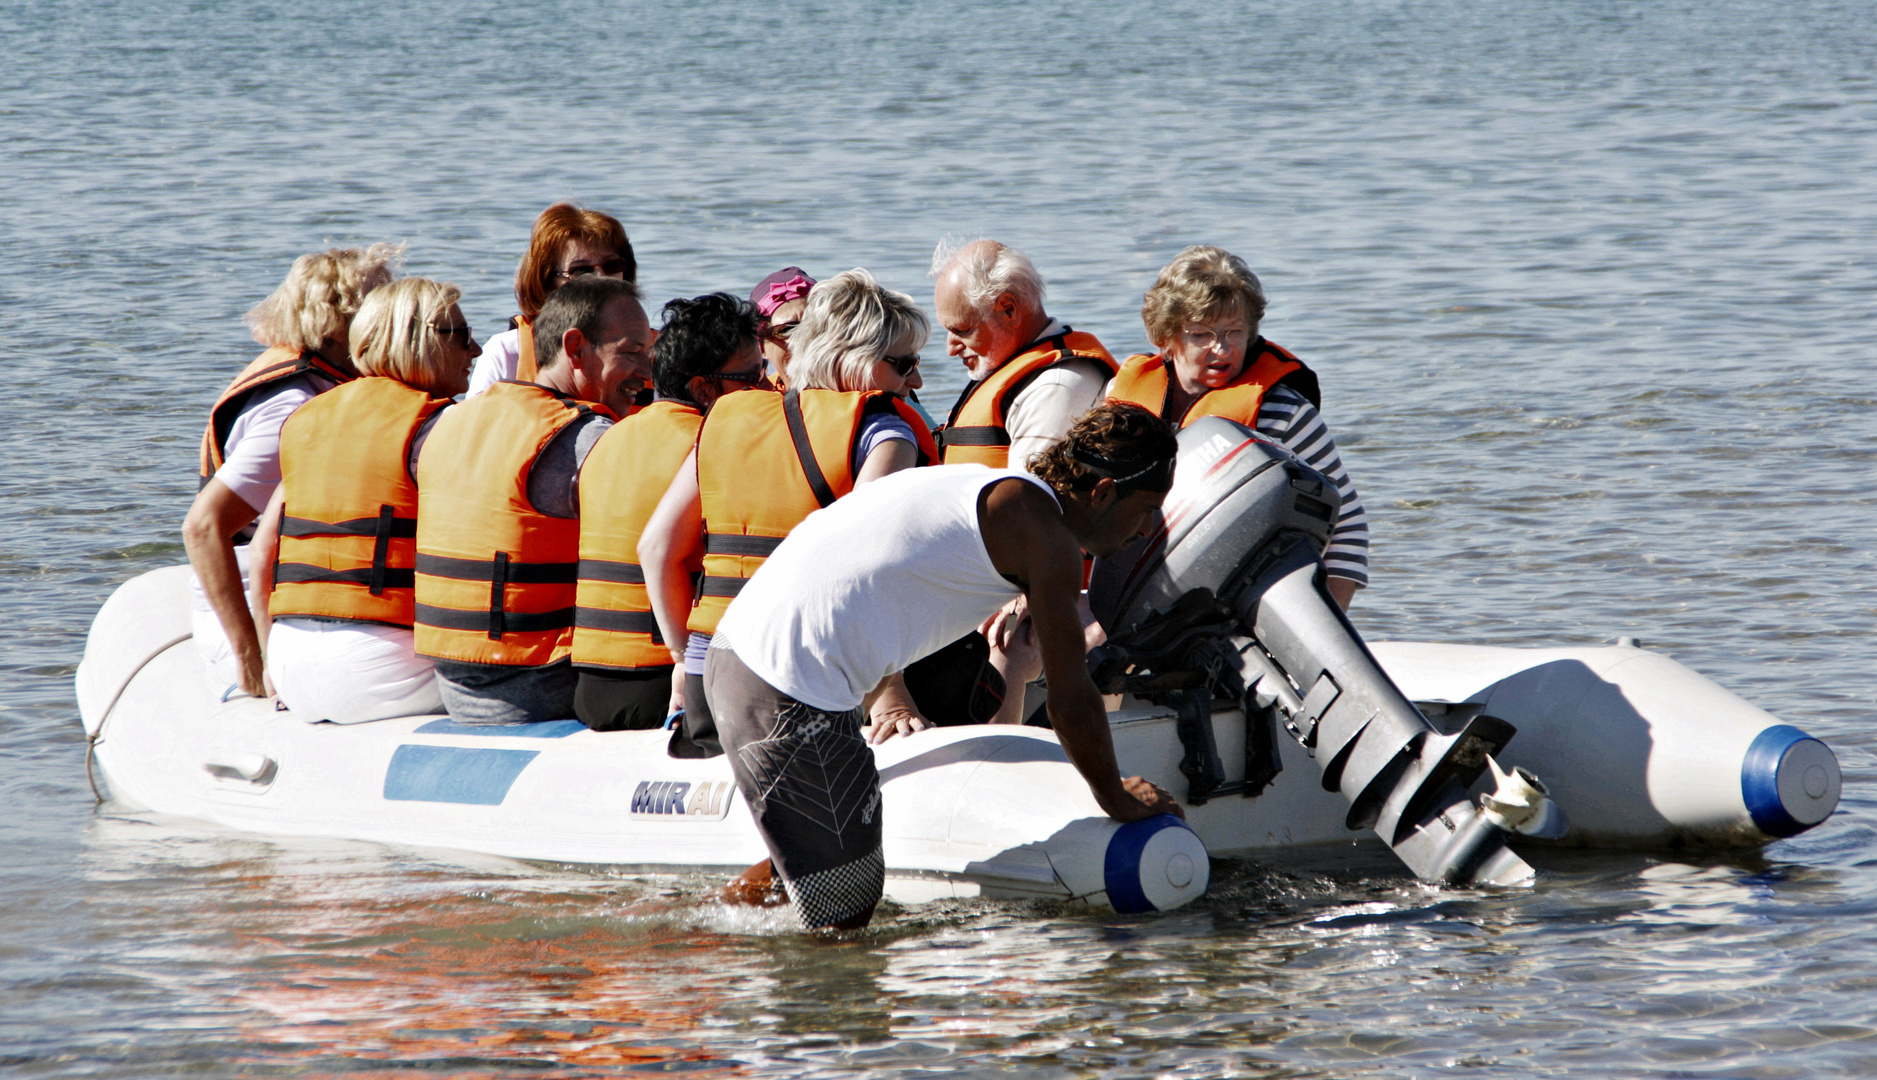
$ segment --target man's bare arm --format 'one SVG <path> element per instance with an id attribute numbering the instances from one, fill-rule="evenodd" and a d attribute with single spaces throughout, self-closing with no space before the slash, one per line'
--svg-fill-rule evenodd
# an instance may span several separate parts
<path id="1" fill-rule="evenodd" d="M 1027 481 L 1012 479 L 989 487 L 980 499 L 980 525 L 993 566 L 1025 590 L 1049 688 L 1048 712 L 1063 749 L 1089 785 L 1099 805 L 1110 817 L 1126 822 L 1168 812 L 1180 813 L 1178 805 L 1164 790 L 1135 778 L 1121 779 L 1102 699 L 1087 673 L 1082 622 L 1076 609 L 1081 584 L 1082 552 L 1052 499 Z"/>

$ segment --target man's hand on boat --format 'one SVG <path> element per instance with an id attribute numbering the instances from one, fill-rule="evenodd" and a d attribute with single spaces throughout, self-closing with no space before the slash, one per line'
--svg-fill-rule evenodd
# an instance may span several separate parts
<path id="1" fill-rule="evenodd" d="M 902 673 L 888 677 L 864 703 L 869 721 L 862 728 L 862 735 L 870 745 L 878 745 L 895 736 L 908 735 L 934 726 L 918 709 L 907 690 Z"/>
<path id="2" fill-rule="evenodd" d="M 1118 812 L 1103 805 L 1111 817 L 1123 822 L 1127 822 L 1166 813 L 1170 813 L 1184 819 L 1183 809 L 1169 792 L 1150 781 L 1138 776 L 1124 778 L 1121 782 L 1126 794 L 1132 797 L 1142 809 L 1138 810 L 1123 803 Z"/>

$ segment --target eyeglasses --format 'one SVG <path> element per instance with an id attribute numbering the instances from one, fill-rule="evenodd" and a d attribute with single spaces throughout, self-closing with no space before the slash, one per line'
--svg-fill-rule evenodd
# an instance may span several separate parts
<path id="1" fill-rule="evenodd" d="M 777 324 L 767 324 L 763 330 L 764 336 L 781 343 L 786 343 L 795 329 L 799 325 L 799 321 Z"/>
<path id="2" fill-rule="evenodd" d="M 556 270 L 553 277 L 569 279 L 596 274 L 608 277 L 625 278 L 628 265 L 624 257 L 614 256 L 605 259 L 596 265 L 587 263 L 576 263 L 563 270 Z"/>
<path id="3" fill-rule="evenodd" d="M 466 325 L 458 326 L 432 327 L 433 331 L 440 336 L 455 339 L 466 346 L 473 343 L 472 329 Z"/>
<path id="4" fill-rule="evenodd" d="M 892 366 L 895 372 L 901 377 L 910 376 L 920 363 L 922 358 L 915 354 L 910 356 L 888 356 L 881 358 Z"/>
<path id="5" fill-rule="evenodd" d="M 1210 329 L 1182 330 L 1182 337 L 1189 346 L 1200 351 L 1209 351 L 1218 347 L 1222 343 L 1227 350 L 1235 350 L 1244 346 L 1249 338 L 1249 331 L 1245 329 L 1233 329 L 1220 333 Z"/>
<path id="6" fill-rule="evenodd" d="M 765 380 L 768 374 L 766 367 L 758 367 L 750 370 L 734 372 L 730 371 L 720 371 L 708 377 L 713 379 L 755 385 Z"/>

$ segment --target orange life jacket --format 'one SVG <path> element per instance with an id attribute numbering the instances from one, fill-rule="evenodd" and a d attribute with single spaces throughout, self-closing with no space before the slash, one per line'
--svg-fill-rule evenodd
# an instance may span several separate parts
<path id="1" fill-rule="evenodd" d="M 610 411 L 531 383 L 505 381 L 447 411 L 428 435 L 418 462 L 419 511 L 416 538 L 415 646 L 418 654 L 437 659 L 514 666 L 540 666 L 567 656 L 571 648 L 580 521 L 543 514 L 527 500 L 529 470 L 554 438 L 577 419 L 592 412 L 611 417 Z"/>
<path id="2" fill-rule="evenodd" d="M 232 381 L 215 402 L 199 450 L 199 474 L 203 484 L 213 477 L 224 462 L 227 438 L 243 408 L 258 390 L 307 372 L 313 372 L 334 383 L 349 382 L 354 376 L 341 371 L 314 352 L 297 353 L 284 347 L 270 347 L 254 360 Z"/>
<path id="3" fill-rule="evenodd" d="M 591 450 L 579 473 L 581 504 L 579 566 L 572 657 L 577 666 L 607 668 L 670 667 L 674 661 L 653 616 L 637 554 L 639 535 L 695 443 L 704 417 L 694 404 L 662 399 L 608 430 Z M 701 561 L 694 559 L 690 571 L 701 572 Z"/>
<path id="4" fill-rule="evenodd" d="M 347 619 L 410 628 L 413 617 L 418 492 L 408 470 L 409 445 L 422 424 L 451 403 L 387 377 L 360 377 L 297 408 L 283 426 L 280 441 L 284 510 L 270 611 L 276 616 L 311 616 Z"/>
<path id="5" fill-rule="evenodd" d="M 1295 390 L 1320 407 L 1320 392 L 1315 374 L 1286 350 L 1260 337 L 1246 350 L 1252 358 L 1227 386 L 1206 392 L 1190 406 L 1183 417 L 1166 417 L 1169 383 L 1166 360 L 1160 355 L 1140 354 L 1129 357 L 1111 384 L 1107 400 L 1132 402 L 1147 408 L 1183 428 L 1202 416 L 1217 415 L 1255 429 L 1262 400 L 1269 389 L 1281 384 Z"/>
<path id="6" fill-rule="evenodd" d="M 1037 342 L 1002 365 L 985 378 L 968 384 L 956 403 L 939 435 L 945 464 L 976 463 L 998 468 L 1008 467 L 1009 447 L 1013 441 L 1005 425 L 1010 405 L 1036 376 L 1049 369 L 1077 359 L 1093 361 L 1112 375 L 1118 367 L 1110 353 L 1093 335 L 1064 328 L 1063 332 Z"/>
<path id="7" fill-rule="evenodd" d="M 873 412 L 892 411 L 908 422 L 917 440 L 920 466 L 936 461 L 939 450 L 923 420 L 911 406 L 884 391 L 807 390 L 781 393 L 745 392 L 728 395 L 713 406 L 699 433 L 697 465 L 704 526 L 704 574 L 687 628 L 696 633 L 712 634 L 729 603 L 789 532 L 812 512 L 853 490 L 852 456 L 864 417 Z"/>
<path id="8" fill-rule="evenodd" d="M 518 353 L 517 368 L 514 378 L 519 381 L 532 382 L 537 378 L 538 370 L 531 319 L 518 314 L 512 319 L 518 332 Z"/>

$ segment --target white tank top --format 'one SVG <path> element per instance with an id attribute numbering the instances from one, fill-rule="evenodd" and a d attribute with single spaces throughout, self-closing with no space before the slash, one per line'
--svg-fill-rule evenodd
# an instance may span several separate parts
<path id="1" fill-rule="evenodd" d="M 908 469 L 873 481 L 804 519 L 749 580 L 720 620 L 713 647 L 728 648 L 753 672 L 781 692 L 821 710 L 844 711 L 858 706 L 881 680 L 966 634 L 1020 591 L 993 566 L 978 526 L 978 495 L 987 485 L 1013 476 L 1050 493 L 1050 487 L 1021 470 L 955 465 Z"/>

